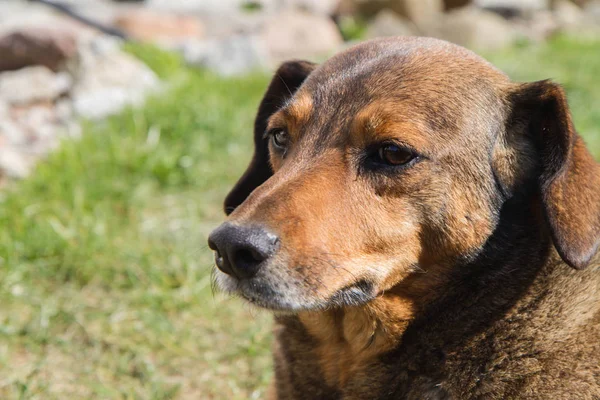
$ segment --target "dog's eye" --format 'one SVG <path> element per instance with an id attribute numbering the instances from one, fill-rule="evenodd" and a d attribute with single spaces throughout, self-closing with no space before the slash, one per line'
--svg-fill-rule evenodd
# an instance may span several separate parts
<path id="1" fill-rule="evenodd" d="M 273 144 L 277 149 L 284 150 L 286 149 L 289 143 L 289 136 L 287 132 L 283 129 L 275 129 L 270 132 L 269 131 L 269 135 Z"/>
<path id="2" fill-rule="evenodd" d="M 378 149 L 376 157 L 376 161 L 379 163 L 388 165 L 393 166 L 401 166 L 407 164 L 416 158 L 416 154 L 409 149 L 393 144 L 386 144 Z"/>

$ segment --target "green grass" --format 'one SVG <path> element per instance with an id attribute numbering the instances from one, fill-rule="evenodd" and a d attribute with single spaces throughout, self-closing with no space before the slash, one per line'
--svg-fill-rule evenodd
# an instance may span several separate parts
<path id="1" fill-rule="evenodd" d="M 221 219 L 221 200 L 250 157 L 252 116 L 267 81 L 264 76 L 225 80 L 204 73 L 185 70 L 173 57 L 140 47 L 133 50 L 150 62 L 173 87 L 148 101 L 144 109 L 128 111 L 101 124 L 87 124 L 82 141 L 64 143 L 61 149 L 38 168 L 32 177 L 16 185 L 0 202 L 0 330 L 0 398 L 137 398 L 141 399 L 194 398 L 247 398 L 253 394 L 260 396 L 269 379 L 269 317 L 248 310 L 235 301 L 212 297 L 209 271 L 213 260 L 206 248 L 206 235 Z"/>
<path id="2" fill-rule="evenodd" d="M 269 78 L 259 75 L 227 80 L 181 66 L 178 58 L 147 48 L 130 48 L 153 67 L 171 87 L 151 98 L 141 110 L 128 110 L 100 124 L 86 124 L 84 137 L 79 141 L 65 141 L 59 150 L 37 168 L 33 175 L 1 194 L 0 205 L 0 373 L 0 399 L 130 399 L 209 398 L 229 399 L 262 398 L 271 376 L 270 315 L 252 310 L 238 301 L 212 295 L 210 273 L 212 258 L 205 244 L 207 233 L 222 220 L 221 201 L 251 157 L 251 135 L 254 112 Z M 600 85 L 596 71 L 600 71 L 600 43 L 577 43 L 561 37 L 545 47 L 521 47 L 490 55 L 489 59 L 519 80 L 553 79 L 564 84 L 580 131 L 600 156 Z"/>

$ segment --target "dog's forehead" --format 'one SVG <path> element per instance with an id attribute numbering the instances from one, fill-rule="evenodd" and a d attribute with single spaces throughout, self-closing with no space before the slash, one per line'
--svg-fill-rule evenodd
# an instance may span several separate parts
<path id="1" fill-rule="evenodd" d="M 332 101 L 338 99 L 351 100 L 356 103 L 367 102 L 374 99 L 397 96 L 427 98 L 437 98 L 441 95 L 451 97 L 471 98 L 480 96 L 482 91 L 491 91 L 509 83 L 507 76 L 485 60 L 465 48 L 443 41 L 430 38 L 400 37 L 381 39 L 367 42 L 351 47 L 328 60 L 314 71 L 305 82 L 303 92 L 310 91 L 314 103 Z"/>
<path id="2" fill-rule="evenodd" d="M 397 121 L 410 121 L 422 127 L 426 126 L 432 131 L 450 131 L 455 126 L 465 131 L 472 130 L 469 125 L 484 120 L 488 121 L 498 116 L 503 103 L 502 92 L 512 84 L 507 76 L 482 58 L 464 48 L 436 39 L 407 37 L 403 38 L 386 38 L 359 44 L 333 57 L 313 71 L 285 107 L 285 111 L 301 125 L 305 126 L 305 133 L 312 132 L 322 139 L 330 138 L 335 131 L 347 131 L 359 117 L 367 122 L 371 114 L 379 119 L 391 116 Z"/>

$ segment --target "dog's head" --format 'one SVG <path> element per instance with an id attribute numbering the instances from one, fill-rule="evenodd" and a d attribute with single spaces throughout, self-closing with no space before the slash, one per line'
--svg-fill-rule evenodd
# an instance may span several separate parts
<path id="1" fill-rule="evenodd" d="M 576 268 L 584 268 L 596 251 L 600 240 L 600 171 L 573 128 L 563 91 L 556 85 L 546 81 L 529 84 L 515 84 L 487 62 L 463 48 L 433 39 L 413 38 L 391 38 L 362 43 L 319 65 L 297 61 L 284 63 L 276 73 L 259 108 L 255 124 L 255 154 L 249 168 L 225 200 L 228 221 L 212 233 L 208 243 L 216 253 L 218 284 L 227 291 L 237 293 L 255 304 L 274 309 L 301 310 L 363 303 L 407 280 L 416 270 L 433 270 L 476 257 L 497 226 L 502 204 L 525 187 L 533 186 L 557 250 L 565 262 Z"/>

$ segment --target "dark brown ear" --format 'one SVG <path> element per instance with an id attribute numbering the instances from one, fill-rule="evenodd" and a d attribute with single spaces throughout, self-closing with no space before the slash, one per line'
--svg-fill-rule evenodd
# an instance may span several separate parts
<path id="1" fill-rule="evenodd" d="M 581 269 L 587 266 L 597 251 L 600 244 L 600 165 L 593 159 L 581 137 L 575 131 L 564 91 L 560 86 L 549 81 L 542 81 L 533 83 L 520 85 L 512 98 L 513 110 L 528 119 L 528 132 L 534 142 L 539 158 L 539 185 L 545 213 L 556 249 L 565 262 L 576 269 Z"/>
<path id="2" fill-rule="evenodd" d="M 301 85 L 309 74 L 316 68 L 316 64 L 305 61 L 289 61 L 282 64 L 276 72 L 259 106 L 254 125 L 254 155 L 246 171 L 225 199 L 224 205 L 225 213 L 228 215 L 244 201 L 252 191 L 266 181 L 273 174 L 269 163 L 268 146 L 267 140 L 263 138 L 268 118 L 273 114 L 292 97 L 294 93 Z"/>

